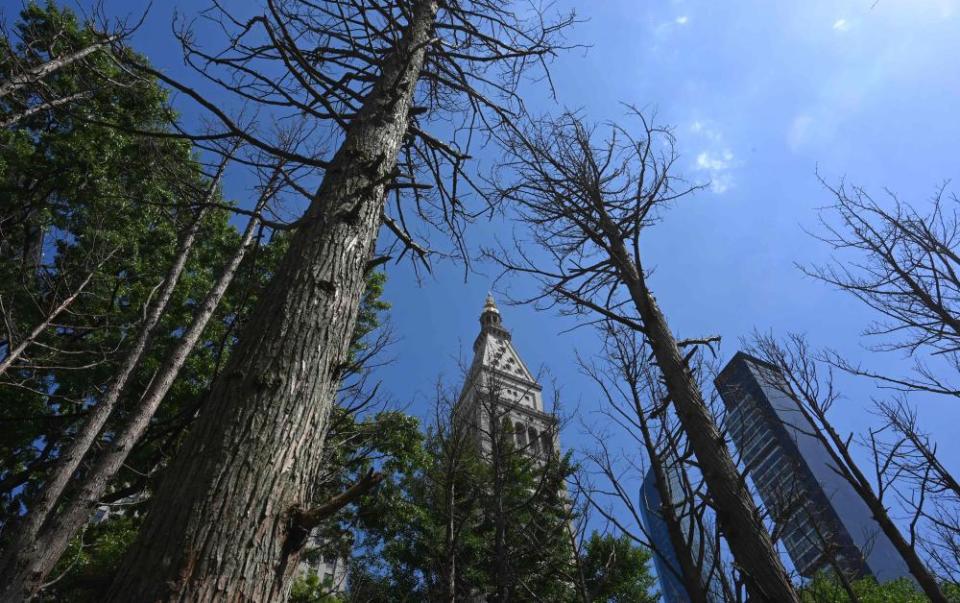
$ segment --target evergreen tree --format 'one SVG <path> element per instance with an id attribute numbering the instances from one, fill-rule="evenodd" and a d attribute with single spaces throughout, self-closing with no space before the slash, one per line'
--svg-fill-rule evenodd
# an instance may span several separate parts
<path id="1" fill-rule="evenodd" d="M 656 583 L 655 578 L 649 572 L 649 566 L 652 556 L 651 551 L 639 547 L 632 542 L 628 536 L 602 535 L 594 532 L 586 543 L 582 564 L 589 601 L 609 603 L 654 603 L 660 599 L 653 589 Z"/>
<path id="2" fill-rule="evenodd" d="M 152 80 L 132 77 L 100 52 L 48 75 L 42 82 L 46 94 L 70 95 L 78 90 L 91 91 L 81 102 L 35 112 L 0 133 L 0 294 L 5 327 L 0 352 L 7 355 L 72 292 L 80 291 L 70 305 L 32 341 L 1 376 L 0 437 L 0 526 L 28 510 L 48 469 L 112 379 L 158 283 L 163 279 L 181 232 L 194 215 L 190 202 L 209 184 L 186 143 L 153 139 L 98 125 L 106 120 L 138 129 L 162 128 L 171 118 L 164 93 Z M 250 261 L 192 354 L 157 415 L 158 428 L 133 455 L 119 479 L 132 492 L 144 488 L 144 476 L 153 472 L 189 410 L 198 407 L 235 331 L 256 294 L 262 275 Z M 130 380 L 129 390 L 142 392 L 170 346 L 174 343 L 238 239 L 225 211 L 210 211 L 204 215 L 194 250 L 160 323 L 153 345 Z M 37 63 L 90 45 L 100 36 L 66 10 L 30 5 L 21 13 L 14 40 L 4 40 L 5 66 Z M 28 87 L 1 99 L 0 114 L 9 115 L 21 110 L 37 87 Z M 116 423 L 110 422 L 104 432 L 109 434 Z"/>

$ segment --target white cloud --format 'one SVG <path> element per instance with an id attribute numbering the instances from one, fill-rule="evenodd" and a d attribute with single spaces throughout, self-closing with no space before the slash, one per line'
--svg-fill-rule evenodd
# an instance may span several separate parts
<path id="1" fill-rule="evenodd" d="M 836 31 L 840 32 L 844 32 L 848 31 L 850 27 L 850 23 L 844 18 L 840 18 L 833 23 L 832 28 Z"/>
<path id="2" fill-rule="evenodd" d="M 715 154 L 708 151 L 701 152 L 696 159 L 698 169 L 712 171 L 720 171 L 728 169 L 733 159 L 733 155 L 730 150 L 726 149 L 718 154 Z"/>
<path id="3" fill-rule="evenodd" d="M 725 148 L 717 152 L 709 151 L 703 151 L 698 154 L 696 158 L 696 169 L 707 173 L 710 179 L 710 187 L 713 192 L 717 194 L 721 194 L 729 190 L 733 183 L 733 179 L 729 171 L 734 165 L 734 155 L 731 150 Z"/>
<path id="4" fill-rule="evenodd" d="M 739 166 L 740 162 L 736 160 L 734 153 L 724 140 L 723 134 L 717 126 L 708 120 L 699 119 L 690 123 L 688 127 L 690 132 L 700 140 L 702 150 L 695 156 L 693 169 L 706 175 L 710 181 L 710 189 L 717 194 L 721 194 L 733 187 L 734 181 L 731 170 Z"/>
<path id="5" fill-rule="evenodd" d="M 689 19 L 686 15 L 681 15 L 683 16 L 680 16 L 675 19 L 675 23 L 679 25 L 683 25 L 687 24 Z"/>

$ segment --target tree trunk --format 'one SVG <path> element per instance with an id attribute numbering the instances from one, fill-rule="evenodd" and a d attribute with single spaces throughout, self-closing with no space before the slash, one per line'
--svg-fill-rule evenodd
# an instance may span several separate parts
<path id="1" fill-rule="evenodd" d="M 817 417 L 827 434 L 825 437 L 821 432 L 817 435 L 830 454 L 837 466 L 841 468 L 841 474 L 850 484 L 868 507 L 881 529 L 903 558 L 911 574 L 924 592 L 935 603 L 947 603 L 947 598 L 940 588 L 936 578 L 929 570 L 914 548 L 904 537 L 889 515 L 881 499 L 877 496 L 870 483 L 850 454 L 847 444 L 822 412 L 818 412 Z M 816 425 L 805 409 L 803 414 L 812 425 Z"/>
<path id="2" fill-rule="evenodd" d="M 15 527 L 15 535 L 0 557 L 0 601 L 20 601 L 25 593 L 32 594 L 41 586 L 44 573 L 35 571 L 38 566 L 43 566 L 49 555 L 38 539 L 40 532 L 48 522 L 69 482 L 85 456 L 97 439 L 116 406 L 131 375 L 138 365 L 151 340 L 182 273 L 199 229 L 204 210 L 200 209 L 179 244 L 176 255 L 160 288 L 160 292 L 145 318 L 134 342 L 124 358 L 119 370 L 102 399 L 93 406 L 79 431 L 61 453 L 44 484 L 39 499 L 29 505 L 29 511 L 20 524 Z M 215 193 L 219 180 L 219 176 L 211 183 L 210 194 Z"/>
<path id="3" fill-rule="evenodd" d="M 675 552 L 684 586 L 691 603 L 708 603 L 707 590 L 709 585 L 704 583 L 703 578 L 702 565 L 705 560 L 705 555 L 699 555 L 699 562 L 695 563 L 694 552 L 691 548 L 691 542 L 685 536 L 680 520 L 676 514 L 676 507 L 673 503 L 673 497 L 662 459 L 657 453 L 645 421 L 640 423 L 655 479 L 655 483 L 660 499 L 661 505 L 660 514 L 667 528 L 669 540 Z M 690 526 L 691 531 L 698 529 L 693 513 L 694 502 L 691 497 L 690 504 L 691 513 Z M 654 549 L 654 554 L 660 555 L 668 566 L 670 561 Z M 716 551 L 714 559 L 719 559 L 721 551 Z M 642 412 L 642 408 L 638 406 L 636 412 Z M 673 455 L 674 450 L 667 453 Z M 705 536 L 701 534 L 701 542 Z"/>
<path id="4" fill-rule="evenodd" d="M 874 518 L 878 523 L 883 531 L 904 559 L 911 573 L 929 599 L 934 603 L 948 603 L 948 599 L 941 590 L 936 578 L 932 575 L 915 550 L 905 539 L 892 520 L 884 507 L 872 492 L 865 493 L 861 492 L 861 496 L 870 508 Z"/>
<path id="5" fill-rule="evenodd" d="M 735 559 L 744 573 L 751 596 L 763 601 L 796 602 L 798 598 L 748 491 L 705 403 L 693 376 L 687 368 L 665 319 L 653 297 L 642 282 L 636 288 L 643 294 L 639 300 L 635 299 L 638 310 L 641 314 L 654 355 L 665 379 L 667 388 L 695 454 L 711 496 L 715 502 L 718 518 Z"/>
<path id="6" fill-rule="evenodd" d="M 748 489 L 742 480 L 726 445 L 702 396 L 700 389 L 682 356 L 664 315 L 647 287 L 641 266 L 635 264 L 609 217 L 604 216 L 601 220 L 612 258 L 630 294 L 635 307 L 643 322 L 644 332 L 665 382 L 665 386 L 698 461 L 705 482 L 714 501 L 718 519 L 736 562 L 743 572 L 752 599 L 782 603 L 799 602 L 798 597 L 764 526 Z"/>
<path id="7" fill-rule="evenodd" d="M 16 345 L 0 363 L 0 375 L 2 375 L 22 354 L 50 325 L 57 317 L 73 303 L 93 277 L 97 269 L 93 269 L 84 279 L 73 292 L 67 297 L 55 308 Z M 9 348 L 13 342 L 8 340 L 7 347 Z"/>
<path id="8" fill-rule="evenodd" d="M 289 536 L 298 532 L 291 524 L 292 509 L 308 507 L 322 466 L 321 454 L 329 417 L 365 283 L 365 266 L 371 255 L 380 223 L 385 184 L 390 178 L 406 130 L 409 110 L 438 8 L 437 0 L 417 1 L 411 21 L 396 52 L 386 61 L 380 77 L 353 122 L 275 276 L 259 303 L 225 369 L 213 385 L 207 404 L 161 481 L 140 534 L 124 559 L 107 599 L 111 601 L 284 601 L 299 557 L 299 543 Z"/>
<path id="9" fill-rule="evenodd" d="M 99 42 L 92 44 L 70 54 L 56 58 L 30 69 L 23 73 L 15 76 L 0 85 L 0 99 L 28 85 L 42 80 L 49 75 L 74 63 L 97 51 L 118 39 L 114 34 Z"/>
<path id="10" fill-rule="evenodd" d="M 175 347 L 171 350 L 157 374 L 122 428 L 95 459 L 89 472 L 84 474 L 76 492 L 48 522 L 29 546 L 30 557 L 10 583 L 31 594 L 37 591 L 63 554 L 72 538 L 88 520 L 92 512 L 103 496 L 107 487 L 149 425 L 150 421 L 209 322 L 252 243 L 259 223 L 258 212 L 250 220 L 241 239 L 241 244 L 221 273 L 198 310 L 190 326 Z"/>
<path id="11" fill-rule="evenodd" d="M 446 491 L 446 504 L 448 517 L 445 526 L 445 557 L 443 570 L 444 590 L 444 595 L 446 603 L 455 603 L 456 599 L 456 528 L 455 523 L 456 505 L 455 501 L 456 493 L 455 482 L 456 476 L 454 470 L 448 470 L 446 476 L 449 481 Z"/>

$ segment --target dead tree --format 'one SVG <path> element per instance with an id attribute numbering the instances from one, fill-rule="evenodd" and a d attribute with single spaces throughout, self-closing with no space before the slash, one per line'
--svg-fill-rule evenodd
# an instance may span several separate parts
<path id="1" fill-rule="evenodd" d="M 239 100 L 248 100 L 275 114 L 269 124 L 302 118 L 291 147 L 281 145 L 241 114 L 208 101 L 205 95 L 129 58 L 131 68 L 158 78 L 214 115 L 224 127 L 223 136 L 239 139 L 282 160 L 316 169 L 323 178 L 291 237 L 289 248 L 197 419 L 155 492 L 145 523 L 119 569 L 108 600 L 277 600 L 286 597 L 299 554 L 297 517 L 306 509 L 323 466 L 315 451 L 322 447 L 365 281 L 365 272 L 385 258 L 374 258 L 374 242 L 383 223 L 414 253 L 427 254 L 405 226 L 404 207 L 458 237 L 468 213 L 463 200 L 465 151 L 425 131 L 429 118 L 447 116 L 465 127 L 494 124 L 518 111 L 517 84 L 528 66 L 542 64 L 558 47 L 557 38 L 571 19 L 552 24 L 522 8 L 487 0 L 444 2 L 428 0 L 342 2 L 294 0 L 266 0 L 264 13 L 251 19 L 235 19 L 219 4 L 209 13 L 229 34 L 226 53 L 207 53 L 184 40 L 187 60 Z M 388 191 L 396 195 L 388 217 L 385 204 Z M 432 178 L 434 188 L 428 192 L 418 176 Z"/>
<path id="2" fill-rule="evenodd" d="M 535 123 L 522 131 L 514 130 L 508 141 L 510 153 L 502 171 L 504 177 L 497 187 L 499 194 L 531 228 L 532 239 L 546 254 L 546 261 L 525 252 L 526 241 L 518 241 L 512 254 L 507 249 L 488 254 L 507 271 L 536 277 L 543 287 L 535 299 L 556 302 L 575 314 L 594 314 L 642 333 L 702 471 L 721 526 L 738 565 L 743 569 L 752 597 L 788 602 L 797 600 L 796 593 L 760 519 L 757 508 L 738 471 L 680 346 L 650 289 L 640 243 L 645 230 L 664 207 L 699 188 L 684 183 L 670 173 L 676 158 L 673 135 L 634 112 L 642 127 L 637 138 L 615 125 L 611 139 L 604 143 L 594 142 L 592 129 L 575 115 L 567 114 L 555 120 Z"/>
<path id="3" fill-rule="evenodd" d="M 828 416 L 828 411 L 839 395 L 829 374 L 825 376 L 817 370 L 817 363 L 810 351 L 805 339 L 799 335 L 789 335 L 787 345 L 782 345 L 771 336 L 756 335 L 750 352 L 777 367 L 784 380 L 771 379 L 769 385 L 776 387 L 796 401 L 802 416 L 811 429 L 809 434 L 821 442 L 830 456 L 834 471 L 846 480 L 865 504 L 882 531 L 903 559 L 917 583 L 931 601 L 946 603 L 947 599 L 934 576 L 921 558 L 915 529 L 919 511 L 910 527 L 909 537 L 905 537 L 891 516 L 885 494 L 894 488 L 897 474 L 889 475 L 888 468 L 897 464 L 901 454 L 899 445 L 886 450 L 876 444 L 877 431 L 871 431 L 869 435 L 874 464 L 872 472 L 877 483 L 873 484 L 854 458 L 850 445 L 852 436 L 847 438 L 841 436 Z"/>
<path id="4" fill-rule="evenodd" d="M 804 267 L 804 272 L 855 297 L 878 314 L 881 319 L 868 327 L 864 335 L 879 341 L 874 347 L 876 351 L 903 351 L 915 360 L 912 375 L 884 375 L 829 353 L 831 363 L 848 372 L 877 380 L 881 385 L 902 391 L 925 392 L 960 397 L 960 386 L 953 381 L 960 369 L 960 224 L 957 213 L 958 199 L 940 188 L 925 211 L 915 208 L 888 192 L 888 202 L 882 205 L 861 188 L 841 184 L 837 188 L 827 186 L 835 202 L 820 214 L 823 233 L 815 236 L 841 254 L 833 262 L 823 266 Z"/>
<path id="5" fill-rule="evenodd" d="M 916 410 L 901 397 L 891 401 L 883 400 L 875 402 L 878 413 L 886 422 L 878 429 L 871 432 L 870 446 L 879 448 L 878 453 L 888 460 L 887 471 L 897 482 L 897 494 L 903 507 L 911 512 L 910 538 L 919 542 L 927 556 L 929 566 L 936 571 L 942 580 L 957 582 L 960 577 L 960 512 L 960 485 L 938 456 L 936 443 L 920 427 Z"/>
<path id="6" fill-rule="evenodd" d="M 661 502 L 658 512 L 666 527 L 679 567 L 674 569 L 669 558 L 654 545 L 653 549 L 673 571 L 677 571 L 691 601 L 707 603 L 708 599 L 708 582 L 702 579 L 717 570 L 711 561 L 720 559 L 719 547 L 714 548 L 703 526 L 703 509 L 697 512 L 694 491 L 687 480 L 670 478 L 684 473 L 676 434 L 672 434 L 666 416 L 668 409 L 664 402 L 662 389 L 649 362 L 642 336 L 633 330 L 607 322 L 603 324 L 604 351 L 600 366 L 580 360 L 582 369 L 601 390 L 606 404 L 603 413 L 644 448 L 649 466 L 655 477 L 655 486 Z M 631 490 L 615 472 L 609 469 L 602 472 L 616 498 L 631 508 L 644 503 L 632 500 Z M 595 458 L 601 466 L 612 468 L 612 460 L 605 454 Z M 674 500 L 682 500 L 683 504 L 675 505 Z"/>

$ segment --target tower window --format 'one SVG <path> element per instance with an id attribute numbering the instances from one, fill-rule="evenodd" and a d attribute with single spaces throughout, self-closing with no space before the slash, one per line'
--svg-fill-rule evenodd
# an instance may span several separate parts
<path id="1" fill-rule="evenodd" d="M 542 446 L 542 452 L 546 455 L 550 454 L 553 450 L 553 444 L 552 439 L 549 432 L 544 432 L 540 434 Z"/>
<path id="2" fill-rule="evenodd" d="M 538 437 L 538 432 L 534 427 L 530 427 L 528 431 L 530 440 L 531 447 L 534 454 L 539 454 L 540 450 L 540 441 Z"/>

